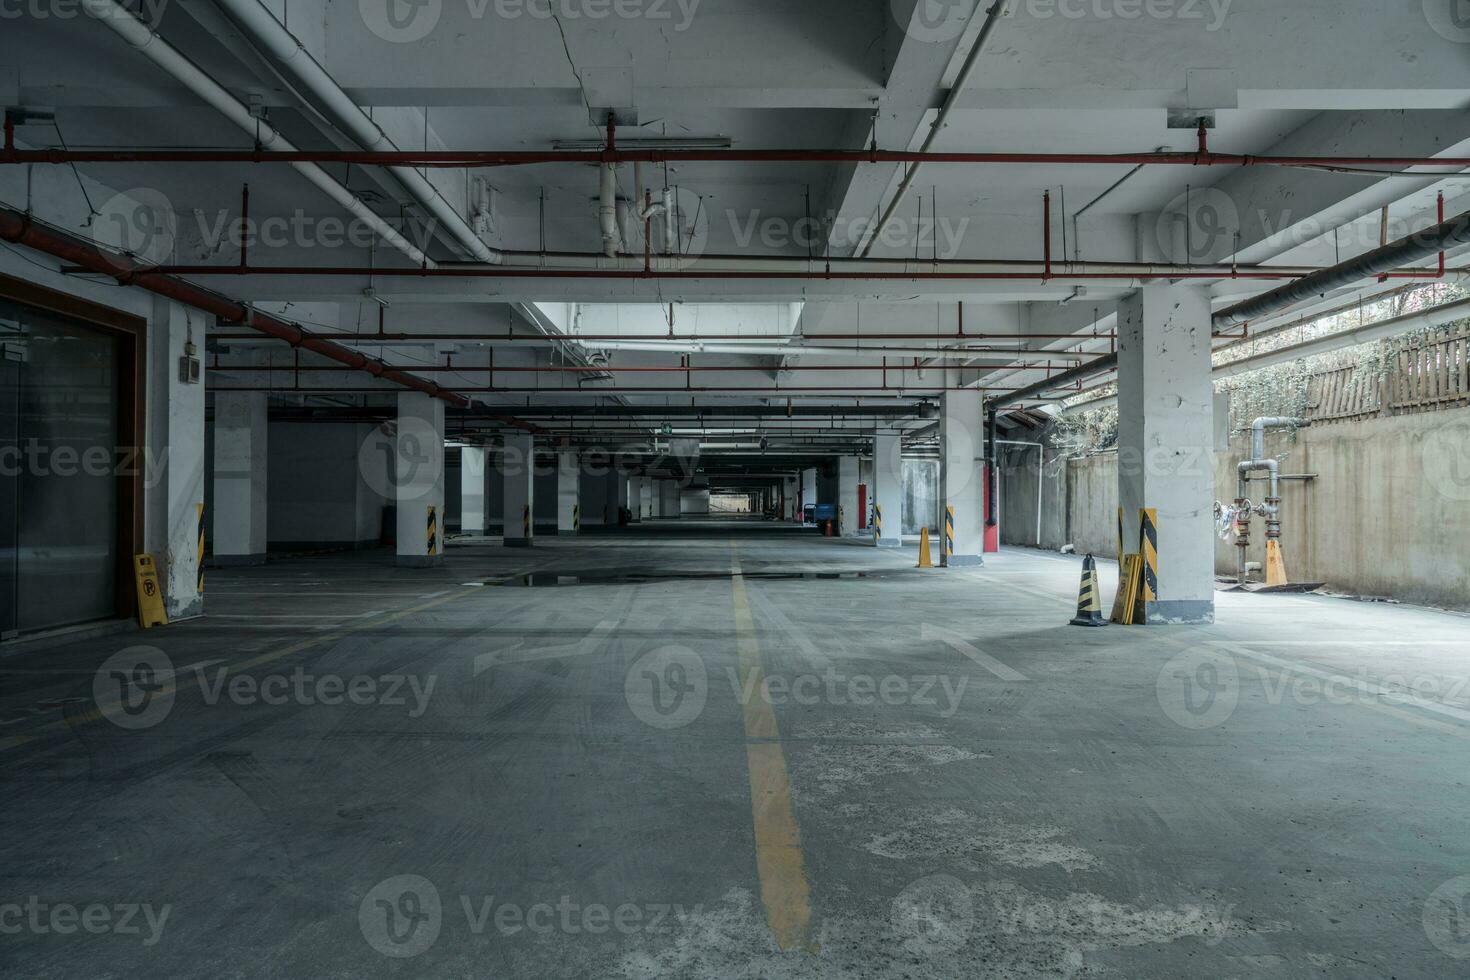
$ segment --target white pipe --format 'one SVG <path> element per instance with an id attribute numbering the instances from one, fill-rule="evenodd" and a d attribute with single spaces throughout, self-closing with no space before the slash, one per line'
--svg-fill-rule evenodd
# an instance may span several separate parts
<path id="1" fill-rule="evenodd" d="M 218 4 L 252 42 L 262 47 L 288 71 L 294 81 L 322 103 L 332 123 L 363 149 L 372 152 L 396 152 L 399 148 L 382 130 L 341 88 L 331 76 L 259 0 L 217 0 Z M 453 206 L 449 204 L 420 171 L 406 166 L 387 167 L 419 203 L 478 261 L 497 265 L 501 260 L 500 254 L 483 242 Z"/>
<path id="2" fill-rule="evenodd" d="M 617 164 L 609 163 L 600 167 L 600 191 L 599 210 L 601 231 L 605 256 L 616 259 L 623 248 L 623 238 L 619 227 L 617 201 Z"/>
<path id="3" fill-rule="evenodd" d="M 675 254 L 676 244 L 674 214 L 674 197 L 672 188 L 664 187 L 662 194 L 664 243 L 664 252 L 669 255 Z"/>
<path id="4" fill-rule="evenodd" d="M 166 72 L 256 140 L 262 149 L 290 152 L 299 149 L 265 121 L 252 116 L 247 107 L 154 32 L 126 8 L 113 0 L 83 0 L 85 12 L 101 21 Z M 436 263 L 315 163 L 298 162 L 290 165 L 343 207 L 418 265 L 436 269 Z"/>

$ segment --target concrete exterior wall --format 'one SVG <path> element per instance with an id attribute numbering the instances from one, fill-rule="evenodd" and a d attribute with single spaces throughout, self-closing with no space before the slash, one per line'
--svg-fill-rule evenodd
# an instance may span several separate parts
<path id="1" fill-rule="evenodd" d="M 317 545 L 375 547 L 380 542 L 384 508 L 389 504 L 366 483 L 358 464 L 358 447 L 374 426 L 297 422 L 271 422 L 269 427 L 268 458 L 267 528 L 272 549 Z"/>
<path id="2" fill-rule="evenodd" d="M 1009 544 L 1037 546 L 1036 528 L 1037 524 L 1036 489 L 1038 483 L 1037 450 L 1033 448 L 1002 447 L 1003 466 L 999 506 L 1003 541 Z M 1043 495 L 1040 547 L 1056 549 L 1069 542 L 1067 534 L 1067 496 L 1070 482 L 1064 477 L 1069 467 L 1066 460 L 1057 461 L 1055 450 L 1048 449 L 1045 470 L 1039 477 Z M 1115 514 L 1117 495 L 1115 456 L 1099 457 L 1113 462 L 1108 475 L 1113 482 L 1104 489 Z M 1105 488 L 1088 486 L 1088 493 Z"/>
<path id="3" fill-rule="evenodd" d="M 582 503 L 582 523 L 583 527 L 592 526 L 616 525 L 616 516 L 609 503 L 609 475 L 605 473 L 590 472 L 585 467 L 580 475 L 580 495 Z"/>
<path id="4" fill-rule="evenodd" d="M 1319 582 L 1352 594 L 1388 596 L 1406 601 L 1455 608 L 1470 608 L 1470 556 L 1462 546 L 1470 536 L 1470 477 L 1455 474 L 1454 461 L 1470 451 L 1470 409 L 1327 424 L 1301 430 L 1296 435 L 1268 434 L 1267 455 L 1287 454 L 1281 465 L 1283 474 L 1317 473 L 1314 482 L 1283 482 L 1283 551 L 1291 580 Z M 1117 458 L 1112 453 L 1067 461 L 1065 488 L 1048 467 L 1048 491 L 1043 502 L 1044 545 L 1050 549 L 1071 542 L 1079 553 L 1116 558 Z M 1004 539 L 1009 544 L 1034 544 L 1034 454 L 1026 464 L 1007 469 L 1003 476 Z M 1236 496 L 1235 465 L 1248 454 L 1248 433 L 1234 435 L 1229 451 L 1214 455 L 1215 497 L 1225 503 Z M 1216 536 L 1214 545 L 1216 574 L 1233 575 L 1237 548 Z M 1248 560 L 1264 561 L 1265 520 L 1253 517 Z M 1265 482 L 1251 482 L 1248 494 L 1254 502 L 1264 497 Z"/>
<path id="5" fill-rule="evenodd" d="M 710 491 L 706 489 L 686 489 L 681 492 L 681 516 L 708 516 L 710 512 Z"/>

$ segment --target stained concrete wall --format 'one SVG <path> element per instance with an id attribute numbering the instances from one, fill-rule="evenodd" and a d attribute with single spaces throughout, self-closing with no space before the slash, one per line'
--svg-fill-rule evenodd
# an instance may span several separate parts
<path id="1" fill-rule="evenodd" d="M 1470 408 L 1320 425 L 1290 434 L 1268 434 L 1267 455 L 1280 457 L 1283 474 L 1316 473 L 1316 480 L 1283 482 L 1282 544 L 1289 575 L 1295 581 L 1322 582 L 1347 593 L 1386 596 L 1406 601 L 1455 608 L 1470 608 L 1470 512 Z M 1043 502 L 1043 544 L 1050 549 L 1071 542 L 1078 552 L 1116 558 L 1117 457 L 1113 453 L 1066 461 L 1065 482 L 1048 467 Z M 1025 461 L 1002 472 L 1003 541 L 1015 545 L 1035 544 L 1035 451 L 1030 451 Z M 1248 455 L 1248 433 L 1233 435 L 1229 451 L 1214 454 L 1216 498 L 1226 503 L 1236 496 L 1235 465 Z M 1236 565 L 1236 546 L 1215 537 L 1216 573 L 1233 575 Z M 1265 520 L 1253 516 L 1248 560 L 1264 561 Z M 1251 481 L 1247 495 L 1258 504 L 1266 494 L 1266 482 Z"/>

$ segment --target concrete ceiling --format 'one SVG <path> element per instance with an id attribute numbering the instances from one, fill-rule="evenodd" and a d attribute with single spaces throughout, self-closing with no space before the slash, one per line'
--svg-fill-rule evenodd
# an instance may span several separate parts
<path id="1" fill-rule="evenodd" d="M 435 334 L 371 347 L 393 363 L 456 368 L 433 376 L 489 405 L 584 399 L 785 406 L 788 398 L 838 406 L 933 399 L 945 385 L 1020 385 L 1044 376 L 998 350 L 1097 351 L 1128 278 L 1093 284 L 825 279 L 825 259 L 849 257 L 902 178 L 898 165 L 712 162 L 642 168 L 645 186 L 676 188 L 681 248 L 715 256 L 812 257 L 809 280 L 208 275 L 199 281 L 331 333 Z M 455 0 L 335 0 L 318 4 L 270 0 L 267 5 L 344 90 L 404 149 L 549 149 L 555 141 L 600 139 L 609 108 L 623 120 L 620 139 L 728 140 L 735 149 L 919 147 L 948 97 L 986 13 L 968 0 Z M 1374 0 L 1011 0 L 935 145 L 936 150 L 1118 153 L 1194 149 L 1196 134 L 1169 119 L 1211 114 L 1210 146 L 1226 152 L 1435 156 L 1470 152 L 1470 41 L 1433 2 Z M 1470 207 L 1468 179 L 1255 168 L 927 165 L 873 258 L 1037 263 L 1043 250 L 1042 193 L 1051 192 L 1057 260 L 1326 265 L 1377 245 L 1382 207 L 1399 234 L 1431 222 L 1439 192 L 1453 213 Z M 233 265 L 240 256 L 223 223 L 239 214 L 241 186 L 249 182 L 252 219 L 290 229 L 278 242 L 252 246 L 251 264 L 403 268 L 406 260 L 377 241 L 338 241 L 321 229 L 346 213 L 288 166 L 95 164 L 0 169 L 0 198 L 65 228 L 99 236 L 113 196 L 161 195 L 177 219 L 163 263 Z M 16 129 L 22 147 L 243 148 L 250 140 L 101 23 L 52 13 L 9 20 L 0 36 L 0 103 L 56 118 Z M 598 253 L 597 166 L 557 165 L 430 172 L 430 178 L 463 212 L 475 177 L 493 189 L 488 244 L 512 252 Z M 160 35 L 305 149 L 352 148 L 212 2 L 161 5 Z M 259 372 L 261 361 L 291 362 L 279 343 L 224 340 L 213 382 L 326 389 L 310 398 L 371 399 L 385 385 L 339 372 Z M 576 340 L 576 333 L 663 332 L 673 303 L 676 335 L 844 336 L 842 354 L 646 349 Z M 416 209 L 403 185 L 379 168 L 328 167 L 381 216 L 412 228 Z M 966 332 L 1017 336 L 967 360 L 891 355 L 903 341 L 850 334 L 911 333 L 916 346 L 959 331 L 961 302 Z M 1181 256 L 1163 215 L 1200 209 L 1225 222 Z M 419 235 L 437 261 L 470 258 L 443 229 Z M 1210 286 L 1221 303 L 1266 287 L 1221 279 Z M 701 371 L 598 374 L 588 368 L 676 368 L 690 363 Z M 638 197 L 633 166 L 618 171 L 620 194 Z M 631 222 L 627 251 L 642 255 L 641 227 Z M 870 433 L 871 419 L 836 427 Z M 557 267 L 553 256 L 513 261 Z"/>

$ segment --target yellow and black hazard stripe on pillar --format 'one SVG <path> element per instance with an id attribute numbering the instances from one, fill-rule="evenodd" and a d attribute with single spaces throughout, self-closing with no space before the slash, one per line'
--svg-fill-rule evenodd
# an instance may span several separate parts
<path id="1" fill-rule="evenodd" d="M 573 530 L 579 530 L 580 526 L 580 505 L 574 505 L 573 512 Z"/>
<path id="2" fill-rule="evenodd" d="M 943 555 L 946 560 L 954 554 L 955 544 L 955 537 L 954 524 L 955 514 L 953 505 L 946 505 L 944 540 L 944 548 Z"/>
<path id="3" fill-rule="evenodd" d="M 523 536 L 528 539 L 532 536 L 531 509 L 529 505 L 523 505 Z"/>
<path id="4" fill-rule="evenodd" d="M 1140 526 L 1140 553 L 1142 557 L 1142 577 L 1140 595 L 1141 601 L 1146 604 L 1157 601 L 1158 591 L 1158 555 L 1157 510 L 1153 508 L 1141 508 L 1139 512 Z"/>
<path id="5" fill-rule="evenodd" d="M 202 595 L 204 588 L 204 559 L 206 547 L 204 516 L 205 505 L 197 502 L 196 507 L 197 555 L 196 576 L 196 592 Z"/>
<path id="6" fill-rule="evenodd" d="M 876 503 L 874 505 L 874 519 L 875 535 L 877 539 L 883 538 L 882 523 L 882 515 L 881 506 Z"/>
<path id="7" fill-rule="evenodd" d="M 427 510 L 426 543 L 426 555 L 433 556 L 438 555 L 438 533 L 437 508 L 433 505 L 428 505 Z"/>

